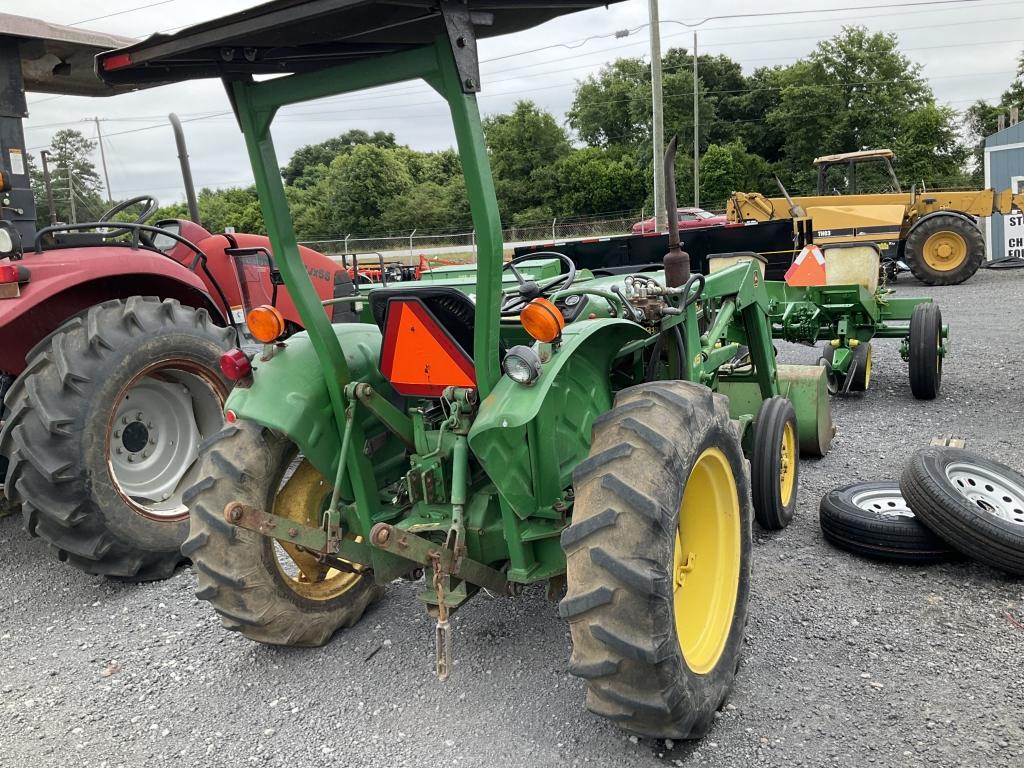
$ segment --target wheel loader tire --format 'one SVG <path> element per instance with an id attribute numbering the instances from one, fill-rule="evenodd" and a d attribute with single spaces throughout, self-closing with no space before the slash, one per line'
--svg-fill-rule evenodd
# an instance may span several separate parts
<path id="1" fill-rule="evenodd" d="M 956 559 L 958 554 L 923 524 L 910 509 L 900 491 L 899 484 L 891 481 L 857 483 L 830 491 L 822 497 L 819 508 L 819 520 L 824 538 L 834 546 L 852 553 L 882 561 L 913 564 L 937 563 Z"/>
<path id="2" fill-rule="evenodd" d="M 966 450 L 946 447 L 926 447 L 915 452 L 905 466 L 899 486 L 915 515 L 947 544 L 979 562 L 1014 575 L 1024 576 L 1024 476 L 1008 467 Z"/>
<path id="3" fill-rule="evenodd" d="M 179 550 L 188 530 L 188 511 L 180 499 L 200 442 L 223 425 L 221 409 L 230 386 L 219 369 L 219 356 L 234 343 L 234 331 L 213 324 L 206 311 L 149 296 L 103 302 L 70 319 L 29 351 L 26 370 L 16 380 L 5 399 L 8 412 L 0 438 L 0 453 L 10 458 L 5 487 L 12 502 L 21 504 L 26 529 L 52 546 L 60 559 L 86 572 L 132 581 L 167 578 L 183 560 Z"/>
<path id="4" fill-rule="evenodd" d="M 985 248 L 983 235 L 975 224 L 963 216 L 955 214 L 939 214 L 922 220 L 910 230 L 905 243 L 904 261 L 918 280 L 929 285 L 953 285 L 961 283 L 972 277 L 984 261 Z"/>
<path id="5" fill-rule="evenodd" d="M 297 450 L 286 438 L 251 422 L 227 426 L 203 446 L 199 461 L 199 480 L 184 496 L 192 511 L 190 532 L 181 552 L 192 560 L 198 581 L 196 597 L 209 602 L 220 616 L 222 626 L 260 643 L 294 646 L 321 646 L 340 628 L 352 626 L 361 618 L 367 607 L 383 595 L 383 588 L 375 584 L 371 575 L 330 571 L 316 563 L 316 557 L 225 521 L 224 508 L 234 501 L 316 525 L 331 487 L 306 460 L 289 474 Z"/>
<path id="6" fill-rule="evenodd" d="M 613 409 L 595 421 L 590 455 L 574 470 L 575 500 L 572 524 L 562 534 L 561 543 L 567 557 L 567 594 L 559 605 L 560 614 L 569 621 L 573 648 L 568 671 L 588 681 L 586 707 L 631 732 L 655 738 L 699 738 L 709 730 L 734 681 L 742 648 L 749 592 L 752 518 L 747 464 L 725 398 L 700 385 L 681 381 L 659 381 L 628 388 L 617 395 Z"/>
<path id="7" fill-rule="evenodd" d="M 925 303 L 914 307 L 910 323 L 909 348 L 909 378 L 912 393 L 916 399 L 929 400 L 937 398 L 941 385 L 943 357 L 941 353 L 942 339 L 942 325 L 941 312 L 937 304 Z"/>
<path id="8" fill-rule="evenodd" d="M 799 484 L 799 467 L 798 434 L 795 410 L 790 399 L 778 395 L 762 402 L 753 430 L 753 435 L 750 470 L 753 508 L 755 519 L 762 528 L 773 531 L 785 528 L 792 521 L 796 506 Z"/>

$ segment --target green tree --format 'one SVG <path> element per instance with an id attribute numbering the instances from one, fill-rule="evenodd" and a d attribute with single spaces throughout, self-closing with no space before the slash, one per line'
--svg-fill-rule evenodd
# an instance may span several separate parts
<path id="1" fill-rule="evenodd" d="M 540 109 L 531 101 L 518 101 L 512 113 L 489 116 L 483 122 L 500 209 L 507 221 L 518 211 L 544 204 L 554 180 L 554 165 L 569 153 L 570 147 L 566 133 L 551 114 Z"/>
<path id="2" fill-rule="evenodd" d="M 334 235 L 346 233 L 373 233 L 380 225 L 380 217 L 399 196 L 409 191 L 413 184 L 413 179 L 406 166 L 402 152 L 396 148 L 384 148 L 371 144 L 363 144 L 355 147 L 349 152 L 338 156 L 332 161 L 328 173 L 318 186 L 324 205 L 326 228 Z M 405 229 L 412 229 L 416 223 L 410 223 Z"/>
<path id="3" fill-rule="evenodd" d="M 317 174 L 317 178 L 306 178 L 312 168 L 320 166 L 327 168 L 337 156 L 348 151 L 357 146 L 367 144 L 375 146 L 392 148 L 396 146 L 394 133 L 378 131 L 372 133 L 359 129 L 352 129 L 341 135 L 317 144 L 305 145 L 294 152 L 288 163 L 280 170 L 287 185 L 295 184 L 313 186 L 322 174 Z"/>
<path id="4" fill-rule="evenodd" d="M 726 144 L 712 144 L 705 151 L 701 159 L 700 187 L 702 204 L 706 207 L 721 208 L 734 191 L 756 190 L 765 186 L 770 178 L 769 164 L 762 158 L 748 152 L 741 139 L 736 139 Z"/>
<path id="5" fill-rule="evenodd" d="M 588 147 L 573 152 L 565 157 L 558 163 L 555 174 L 557 181 L 549 206 L 558 216 L 568 216 L 594 214 L 638 208 L 645 204 L 647 184 L 642 170 L 627 154 L 593 147 Z"/>
<path id="6" fill-rule="evenodd" d="M 64 222 L 96 220 L 109 206 L 104 199 L 102 182 L 91 159 L 96 146 L 95 142 L 87 138 L 79 131 L 72 129 L 62 129 L 54 134 L 48 149 L 48 162 L 57 220 Z M 43 176 L 41 167 L 32 162 L 30 166 L 30 178 L 37 210 L 37 222 L 40 227 L 49 223 L 48 209 Z M 72 217 L 71 197 L 74 193 L 75 213 Z"/>

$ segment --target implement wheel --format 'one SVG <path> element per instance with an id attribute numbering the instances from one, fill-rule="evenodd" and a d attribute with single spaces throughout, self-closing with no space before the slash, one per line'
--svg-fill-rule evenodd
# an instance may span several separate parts
<path id="1" fill-rule="evenodd" d="M 780 530 L 789 525 L 795 512 L 799 479 L 799 464 L 796 415 L 792 404 L 786 397 L 776 396 L 763 401 L 754 427 L 751 460 L 751 481 L 754 516 L 760 526 L 767 530 Z"/>
<path id="2" fill-rule="evenodd" d="M 916 278 L 929 285 L 950 285 L 962 283 L 976 272 L 984 259 L 984 238 L 976 225 L 964 216 L 953 214 L 940 214 L 922 220 L 912 228 L 906 240 L 904 252 L 904 260 Z"/>
<path id="3" fill-rule="evenodd" d="M 912 393 L 916 399 L 931 400 L 938 395 L 941 385 L 943 357 L 941 353 L 942 339 L 942 326 L 941 313 L 938 305 L 930 303 L 916 305 L 911 316 L 909 342 L 909 376 Z"/>
<path id="4" fill-rule="evenodd" d="M 296 447 L 282 436 L 252 423 L 228 426 L 204 445 L 199 462 L 199 482 L 185 493 L 192 512 L 190 532 L 181 552 L 192 560 L 198 577 L 197 598 L 211 602 L 224 627 L 257 642 L 296 646 L 323 646 L 339 628 L 355 625 L 370 604 L 381 597 L 384 591 L 356 564 L 343 571 L 320 564 L 315 556 L 298 551 L 295 547 L 230 524 L 224 519 L 224 508 L 234 501 L 317 527 L 331 495 L 331 486 L 306 460 L 296 463 Z"/>
<path id="5" fill-rule="evenodd" d="M 233 344 L 234 331 L 211 323 L 207 312 L 149 296 L 103 302 L 66 322 L 29 352 L 27 368 L 15 382 L 5 400 L 9 411 L 0 440 L 0 453 L 10 458 L 5 490 L 12 502 L 20 503 L 27 530 L 53 546 L 59 558 L 87 572 L 134 581 L 167 578 L 182 560 L 179 549 L 188 531 L 188 509 L 182 498 L 183 490 L 194 482 L 194 466 L 201 440 L 216 433 L 223 424 L 222 406 L 230 386 L 219 369 L 218 357 Z"/>
<path id="6" fill-rule="evenodd" d="M 570 622 L 573 650 L 568 671 L 588 681 L 587 707 L 627 730 L 656 738 L 699 738 L 709 730 L 734 681 L 742 647 L 750 580 L 751 516 L 747 467 L 725 398 L 698 384 L 663 380 L 620 391 L 613 409 L 595 421 L 590 456 L 574 471 L 575 501 L 572 525 L 563 532 L 561 542 L 567 556 L 568 591 L 559 611 Z"/>

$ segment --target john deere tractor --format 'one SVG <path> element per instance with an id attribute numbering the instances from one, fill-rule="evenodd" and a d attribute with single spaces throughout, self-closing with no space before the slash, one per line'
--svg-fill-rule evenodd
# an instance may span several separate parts
<path id="1" fill-rule="evenodd" d="M 227 628 L 264 643 L 317 646 L 356 622 L 396 577 L 422 581 L 422 600 L 436 619 L 437 674 L 444 680 L 452 670 L 451 615 L 482 589 L 512 598 L 542 582 L 572 630 L 571 672 L 587 681 L 587 707 L 632 732 L 683 739 L 705 734 L 732 686 L 743 642 L 750 584 L 752 520 L 779 530 L 795 513 L 801 450 L 823 455 L 832 436 L 824 368 L 777 366 L 767 317 L 770 299 L 755 263 L 740 263 L 709 276 L 691 273 L 674 231 L 662 271 L 595 278 L 562 255 L 533 254 L 503 264 L 500 219 L 476 99 L 480 86 L 477 39 L 526 29 L 565 13 L 605 2 L 537 0 L 524 6 L 483 0 L 277 0 L 246 11 L 98 56 L 97 71 L 108 83 L 141 84 L 221 77 L 244 135 L 274 253 L 306 329 L 283 341 L 275 309 L 263 306 L 248 314 L 249 330 L 265 345 L 248 366 L 235 356 L 224 430 L 202 445 L 197 483 L 184 495 L 193 515 L 183 552 L 195 562 L 199 598 L 210 602 Z M 332 325 L 301 263 L 270 131 L 274 116 L 282 106 L 412 79 L 426 80 L 450 108 L 478 244 L 475 274 L 375 288 L 354 300 L 365 322 Z M 728 398 L 730 387 L 756 387 L 757 398 Z"/>

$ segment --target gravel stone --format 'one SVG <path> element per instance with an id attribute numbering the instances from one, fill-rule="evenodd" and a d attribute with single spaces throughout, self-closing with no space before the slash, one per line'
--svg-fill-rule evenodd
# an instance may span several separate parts
<path id="1" fill-rule="evenodd" d="M 433 626 L 416 599 L 422 585 L 398 582 L 362 622 L 319 650 L 258 646 L 222 629 L 211 608 L 193 598 L 194 576 L 187 568 L 165 582 L 134 586 L 107 581 L 61 565 L 38 539 L 29 539 L 17 517 L 0 518 L 0 764 L 33 768 L 183 766 L 419 766 L 709 766 L 980 766 L 1024 766 L 1024 632 L 1009 619 L 1024 620 L 1024 582 L 967 561 L 922 568 L 875 563 L 834 549 L 820 535 L 817 506 L 827 489 L 859 480 L 897 479 L 904 460 L 932 437 L 949 434 L 966 438 L 969 448 L 1024 470 L 1024 375 L 1021 367 L 1024 272 L 981 271 L 965 285 L 935 289 L 901 278 L 898 295 L 934 295 L 953 333 L 940 398 L 933 402 L 914 401 L 896 342 L 878 340 L 871 392 L 833 401 L 838 434 L 830 457 L 803 462 L 798 510 L 792 526 L 774 535 L 755 530 L 754 571 L 745 656 L 732 696 L 705 741 L 694 743 L 631 738 L 583 708 L 584 685 L 565 671 L 570 648 L 565 624 L 537 586 L 516 600 L 479 596 L 453 617 L 455 671 L 446 685 L 433 679 Z M 779 344 L 784 361 L 814 363 L 815 349 Z"/>

